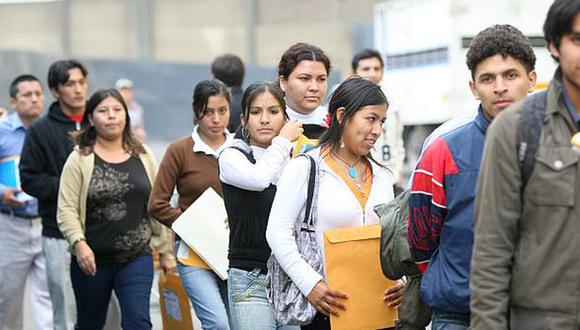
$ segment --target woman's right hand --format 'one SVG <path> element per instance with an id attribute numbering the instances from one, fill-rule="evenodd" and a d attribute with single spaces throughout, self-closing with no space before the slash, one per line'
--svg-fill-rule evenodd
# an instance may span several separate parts
<path id="1" fill-rule="evenodd" d="M 319 281 L 308 295 L 307 298 L 312 305 L 320 312 L 327 316 L 331 314 L 339 316 L 338 308 L 339 309 L 345 310 L 345 305 L 336 298 L 348 299 L 348 296 L 336 290 L 331 289 L 326 286 L 326 284 L 321 281 Z"/>
<path id="2" fill-rule="evenodd" d="M 77 263 L 83 272 L 88 275 L 94 276 L 97 270 L 96 265 L 94 253 L 87 243 L 83 240 L 76 242 L 74 247 Z"/>
<path id="3" fill-rule="evenodd" d="M 303 132 L 302 123 L 299 122 L 295 120 L 288 120 L 281 129 L 278 135 L 287 139 L 292 142 L 296 141 Z"/>

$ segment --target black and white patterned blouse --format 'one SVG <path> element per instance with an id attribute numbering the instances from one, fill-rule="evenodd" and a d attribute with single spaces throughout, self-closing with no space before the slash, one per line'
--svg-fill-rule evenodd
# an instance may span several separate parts
<path id="1" fill-rule="evenodd" d="M 136 258 L 150 253 L 149 243 L 151 236 L 151 229 L 147 215 L 147 203 L 151 188 L 145 169 L 138 156 L 132 156 L 127 160 L 121 163 L 108 163 L 95 154 L 95 164 L 88 190 L 86 213 L 86 229 L 85 233 L 87 242 L 94 252 L 97 264 L 126 263 Z"/>

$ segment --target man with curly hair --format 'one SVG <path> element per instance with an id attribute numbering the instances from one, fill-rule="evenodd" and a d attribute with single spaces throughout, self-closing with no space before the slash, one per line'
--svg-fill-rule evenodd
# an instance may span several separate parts
<path id="1" fill-rule="evenodd" d="M 536 94 L 506 110 L 490 126 L 482 160 L 475 206 L 475 235 L 471 279 L 471 324 L 474 330 L 500 329 L 525 330 L 543 329 L 574 330 L 580 329 L 580 189 L 580 39 L 580 0 L 555 0 L 549 9 L 544 25 L 544 36 L 551 54 L 558 64 L 548 90 Z M 524 132 L 536 131 L 535 140 L 522 138 Z M 526 170 L 527 159 L 533 161 L 533 171 Z M 531 146 L 534 152 L 523 150 Z"/>
<path id="2" fill-rule="evenodd" d="M 426 149 L 416 168 L 412 183 L 409 208 L 408 242 L 414 259 L 423 274 L 421 286 L 421 296 L 432 309 L 432 329 L 468 329 L 470 324 L 470 291 L 469 287 L 471 255 L 473 239 L 474 198 L 487 127 L 498 114 L 512 104 L 525 98 L 537 80 L 534 68 L 536 59 L 529 41 L 519 30 L 509 25 L 494 25 L 480 32 L 471 42 L 467 55 L 466 62 L 471 74 L 470 88 L 475 98 L 480 101 L 477 115 L 474 120 L 439 137 Z"/>

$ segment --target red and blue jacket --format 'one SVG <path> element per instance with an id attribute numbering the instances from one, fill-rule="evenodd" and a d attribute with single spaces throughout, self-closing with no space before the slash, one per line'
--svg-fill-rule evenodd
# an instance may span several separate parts
<path id="1" fill-rule="evenodd" d="M 470 297 L 469 282 L 470 267 L 473 243 L 473 223 L 475 194 L 486 131 L 490 122 L 485 116 L 480 105 L 478 114 L 474 120 L 445 134 L 436 140 L 427 148 L 418 164 L 414 174 L 409 202 L 409 222 L 407 238 L 412 255 L 420 270 L 424 273 L 421 285 L 421 296 L 430 307 L 444 312 L 468 314 Z"/>

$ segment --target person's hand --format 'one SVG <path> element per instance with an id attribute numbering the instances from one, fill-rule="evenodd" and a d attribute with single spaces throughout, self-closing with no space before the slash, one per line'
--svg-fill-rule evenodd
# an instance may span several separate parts
<path id="1" fill-rule="evenodd" d="M 287 139 L 291 142 L 292 142 L 296 141 L 303 132 L 302 123 L 299 122 L 295 120 L 288 120 L 281 129 L 278 135 Z"/>
<path id="2" fill-rule="evenodd" d="M 81 269 L 85 274 L 94 276 L 97 270 L 96 265 L 94 253 L 87 243 L 83 240 L 76 242 L 74 247 L 76 258 L 78 264 Z"/>
<path id="3" fill-rule="evenodd" d="M 1 107 L 0 108 L 0 120 L 2 120 L 8 117 L 8 112 L 5 108 Z"/>
<path id="4" fill-rule="evenodd" d="M 383 299 L 387 304 L 387 306 L 395 308 L 397 308 L 400 306 L 403 295 L 404 294 L 405 286 L 404 282 L 402 280 L 398 280 L 392 287 L 386 289 L 384 293 Z"/>
<path id="5" fill-rule="evenodd" d="M 3 193 L 2 196 L 2 204 L 8 206 L 19 206 L 24 204 L 24 202 L 17 199 L 16 194 L 22 191 L 20 189 L 16 189 L 6 188 Z"/>
<path id="6" fill-rule="evenodd" d="M 321 281 L 319 281 L 308 295 L 307 298 L 312 305 L 320 312 L 327 316 L 331 314 L 339 316 L 338 308 L 339 309 L 345 310 L 345 305 L 338 299 L 348 299 L 348 296 L 336 290 L 331 289 L 326 286 L 326 284 Z"/>
<path id="7" fill-rule="evenodd" d="M 176 271 L 177 265 L 175 260 L 172 256 L 171 258 L 167 257 L 160 257 L 159 266 L 164 273 L 172 273 Z"/>

